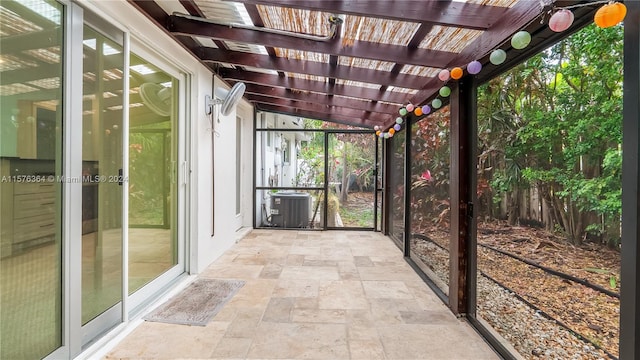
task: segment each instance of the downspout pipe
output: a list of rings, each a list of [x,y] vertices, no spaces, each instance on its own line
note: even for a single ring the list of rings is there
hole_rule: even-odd
[[[221,21],[194,16],[178,12],[174,12],[173,15],[176,16],[206,23],[226,26],[230,28],[236,28],[257,31],[293,37],[303,39],[322,42],[328,42],[336,36],[338,27],[343,23],[343,19],[337,15],[333,15],[329,17],[330,29],[328,36],[320,36],[293,32],[282,30],[263,27],[258,27],[250,25],[230,23],[226,23]]]

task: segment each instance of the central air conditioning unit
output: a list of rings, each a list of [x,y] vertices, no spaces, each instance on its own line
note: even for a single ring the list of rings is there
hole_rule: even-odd
[[[273,226],[287,228],[307,228],[309,224],[310,202],[310,197],[308,193],[294,192],[279,192],[271,195],[271,222]]]

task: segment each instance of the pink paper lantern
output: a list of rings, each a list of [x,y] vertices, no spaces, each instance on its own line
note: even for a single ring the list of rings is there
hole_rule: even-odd
[[[574,20],[574,14],[569,10],[565,9],[561,9],[552,15],[549,20],[549,27],[552,31],[557,32],[562,32],[568,29],[572,24]]]
[[[414,106],[413,104],[409,104],[406,106],[406,110],[409,112],[412,112],[414,110]]]
[[[438,77],[441,81],[446,81],[450,78],[450,74],[448,70],[446,69],[444,69],[439,72]]]

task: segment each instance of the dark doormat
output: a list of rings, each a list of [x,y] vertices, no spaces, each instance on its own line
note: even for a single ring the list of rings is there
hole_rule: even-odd
[[[246,282],[239,280],[197,279],[181,292],[154,310],[142,319],[149,321],[168,323],[190,325],[205,326],[222,308],[237,292]]]

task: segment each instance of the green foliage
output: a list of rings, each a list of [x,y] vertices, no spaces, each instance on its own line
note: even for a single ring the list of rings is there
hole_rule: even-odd
[[[170,160],[165,158],[168,154],[167,149],[170,145],[167,131],[159,130],[155,132],[130,132],[130,155],[129,166],[130,178],[129,186],[130,208],[130,221],[132,225],[161,225],[164,221],[164,204],[169,193],[170,182],[166,175],[169,170],[165,168],[165,164],[171,164]]]
[[[302,144],[300,151],[298,153],[298,161],[300,161],[300,169],[297,174],[294,183],[295,186],[323,186],[325,177],[324,170],[324,133],[320,132],[308,132],[307,134],[310,138],[310,140]],[[307,123],[305,120],[305,126]]]
[[[554,223],[551,227],[557,226],[572,240],[579,241],[585,231],[597,228],[589,225],[589,214],[598,215],[594,218],[619,219],[621,208],[621,166],[622,74],[622,26],[603,29],[591,25],[486,84],[479,91],[478,103],[479,167],[479,183],[485,176],[491,187],[495,201],[506,194],[534,186],[552,208]],[[618,225],[614,222],[603,224],[614,229]]]

